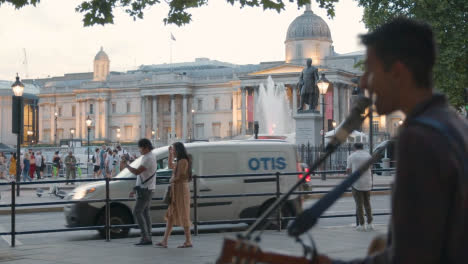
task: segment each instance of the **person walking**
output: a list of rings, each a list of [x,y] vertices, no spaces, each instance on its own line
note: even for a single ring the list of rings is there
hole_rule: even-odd
[[[373,219],[370,201],[370,192],[372,188],[372,178],[371,169],[369,168],[363,173],[359,179],[352,186],[352,191],[353,197],[355,201],[358,221],[358,225],[356,227],[357,231],[373,230],[374,228],[372,223]],[[363,164],[368,161],[372,157],[369,153],[363,150],[363,143],[354,143],[353,147],[355,151],[347,158],[347,174],[354,172]],[[366,226],[364,219],[364,208],[367,217],[367,221]]]
[[[107,151],[105,161],[105,174],[107,178],[112,178],[112,174],[114,166],[113,165],[113,160],[112,150],[109,148]]]
[[[0,152],[0,179],[6,179],[7,172],[6,169],[7,161],[5,156],[3,152]]]
[[[56,151],[54,155],[52,160],[53,164],[53,173],[56,179],[59,175],[59,171],[61,167],[61,159],[59,155],[59,151]]]
[[[136,201],[133,214],[140,229],[141,235],[141,240],[135,244],[137,246],[152,245],[152,226],[150,212],[151,201],[156,185],[156,172],[157,168],[155,155],[152,154],[153,147],[150,140],[143,138],[138,141],[138,145],[142,158],[140,166],[138,168],[134,168],[129,165],[129,161],[126,161],[126,168],[133,174],[137,175],[136,184]]]
[[[113,159],[113,177],[120,173],[121,156],[120,158],[117,149],[114,149],[112,153]]]
[[[43,157],[40,151],[39,150],[36,154],[36,175],[38,180],[42,178],[43,176],[43,172],[45,163],[43,161]]]
[[[32,180],[34,180],[34,175],[36,172],[36,158],[34,152],[31,152],[30,157],[30,164],[29,175]]]
[[[67,181],[70,180],[70,176],[74,181],[76,178],[76,164],[77,162],[75,157],[74,156],[72,151],[69,151],[68,156],[66,156],[64,162],[65,162],[66,170],[66,179]],[[74,185],[74,182],[71,182],[72,185]],[[66,185],[68,185],[68,182],[66,182]]]
[[[128,152],[119,145],[117,145],[116,150],[117,148],[119,159],[120,157],[119,164],[119,171],[122,171],[125,167],[125,160],[130,160],[130,156],[129,156]]]
[[[100,162],[100,168],[103,179],[104,178],[106,177],[106,173],[105,164],[107,154],[107,149],[106,145],[102,145],[102,146],[101,150],[99,154]]]
[[[99,148],[96,148],[95,151],[94,155],[92,156],[93,166],[94,164],[93,171],[93,176],[94,178],[98,178],[100,174],[100,170],[104,168],[101,168],[100,166],[101,162],[100,161],[100,152]]]
[[[171,200],[165,216],[167,223],[165,233],[162,241],[156,244],[156,246],[167,248],[168,240],[174,225],[183,227],[185,235],[185,242],[177,248],[188,248],[192,247],[192,243],[190,229],[191,225],[190,214],[190,190],[189,183],[191,180],[191,161],[184,146],[181,142],[176,142],[169,147],[169,168],[173,171],[172,176],[170,181],[171,185]],[[174,163],[174,157],[176,158],[176,162]]]
[[[16,153],[12,153],[9,163],[9,172],[10,180],[12,181],[16,181],[17,164],[16,163]]]
[[[29,176],[30,164],[30,157],[28,152],[25,152],[23,156],[23,181],[29,180],[27,181],[32,181],[31,177]]]

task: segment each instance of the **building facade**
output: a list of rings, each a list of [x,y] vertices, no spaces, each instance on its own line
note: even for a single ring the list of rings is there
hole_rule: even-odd
[[[325,109],[326,127],[330,131],[332,121],[340,123],[350,112],[352,92],[355,86],[351,80],[362,73],[354,65],[365,57],[363,51],[340,55],[334,52],[330,31],[325,21],[317,15],[307,6],[305,12],[293,20],[288,29],[285,42],[285,60],[248,65],[239,65],[203,58],[199,58],[192,62],[140,66],[138,70],[123,72],[112,72],[109,57],[102,48],[94,58],[94,72],[74,73],[34,81],[40,86],[38,126],[39,143],[52,144],[62,139],[77,138],[85,140],[88,136],[88,130],[85,120],[89,117],[92,121],[89,134],[90,139],[94,142],[134,142],[143,137],[150,138],[162,144],[179,141],[231,138],[252,133],[259,87],[270,75],[274,82],[283,84],[286,88],[286,94],[293,116],[296,112],[299,99],[297,83],[307,58],[312,58],[313,62],[331,83],[325,98]]]

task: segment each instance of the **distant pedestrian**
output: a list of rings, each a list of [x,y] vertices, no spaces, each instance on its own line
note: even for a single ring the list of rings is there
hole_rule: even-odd
[[[43,172],[45,168],[45,163],[41,152],[39,150],[36,154],[36,171],[37,179],[41,179],[43,176]]]
[[[114,168],[113,165],[113,161],[112,150],[109,148],[106,153],[105,164],[105,173],[106,177],[111,178],[112,178],[112,173]]]
[[[25,180],[32,181],[31,177],[29,176],[30,162],[30,158],[29,153],[25,153],[23,156],[23,181],[27,182]]]
[[[149,139],[143,138],[138,141],[138,146],[142,157],[140,166],[137,168],[130,167],[127,160],[126,168],[133,174],[137,175],[136,186],[137,190],[136,197],[136,201],[133,214],[140,229],[141,235],[141,241],[135,244],[137,246],[152,245],[152,227],[150,213],[150,208],[152,196],[156,186],[156,172],[157,168],[156,163],[156,157],[152,153],[153,147]]]
[[[100,153],[100,166],[103,179],[104,178],[106,177],[105,162],[107,154],[107,149],[106,145],[102,145],[102,147]]]
[[[128,152],[119,145],[117,145],[116,150],[117,148],[119,159],[119,171],[123,170],[124,169],[126,164],[125,162],[126,160],[130,160],[130,156],[129,156]]]
[[[10,179],[13,181],[17,180],[16,179],[17,168],[16,153],[12,153],[12,155],[10,159],[9,172]]]
[[[5,179],[7,174],[6,167],[7,161],[5,156],[3,152],[0,152],[0,177],[1,179]]]
[[[64,162],[65,162],[66,170],[66,180],[70,180],[70,176],[74,181],[76,178],[76,167],[77,161],[75,157],[74,156],[72,151],[69,151],[68,156],[66,156]],[[66,182],[66,185],[68,185],[68,182]],[[70,184],[74,184],[74,182],[73,182]]]
[[[120,171],[120,166],[121,160],[117,150],[118,149],[114,149],[112,153],[113,159],[113,176],[116,176]]]
[[[34,179],[34,175],[36,171],[36,158],[34,152],[31,152],[30,157],[30,164],[29,175],[31,179]]]
[[[168,157],[169,168],[172,169],[172,176],[170,180],[171,186],[171,200],[165,216],[167,224],[164,236],[162,241],[155,245],[166,248],[168,243],[168,239],[172,231],[173,225],[182,226],[185,234],[185,242],[177,248],[188,248],[192,247],[190,228],[192,224],[190,218],[190,190],[189,183],[191,179],[191,160],[184,146],[181,142],[176,142],[169,147],[169,159]],[[174,157],[176,158],[176,162],[174,163]]]
[[[56,151],[54,155],[52,160],[53,164],[53,175],[56,179],[58,177],[61,166],[61,159],[59,155],[59,151]]]
[[[95,151],[94,155],[92,157],[92,161],[94,166],[93,171],[93,176],[94,178],[98,178],[100,174],[100,170],[104,168],[101,168],[100,166],[101,162],[100,161],[100,152],[99,148],[96,148]]]
[[[370,191],[372,188],[372,179],[371,170],[369,167],[361,176],[352,186],[352,192],[356,205],[357,214],[358,220],[358,224],[355,229],[359,231],[370,230],[375,229],[372,223],[373,219],[370,201]],[[363,150],[363,143],[355,143],[353,147],[355,151],[347,158],[347,172],[348,174],[356,171],[359,167],[370,159],[371,159],[371,155],[366,151]],[[367,224],[365,225],[364,220],[364,216],[363,207],[366,213],[367,219]]]

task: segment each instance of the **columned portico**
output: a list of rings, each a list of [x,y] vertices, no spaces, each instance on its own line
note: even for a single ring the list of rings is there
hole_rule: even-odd
[[[152,131],[156,132],[155,133],[154,138],[157,139],[158,137],[158,115],[157,117],[158,113],[157,109],[158,107],[157,96],[152,96]]]
[[[175,120],[175,95],[173,94],[174,95],[170,95],[170,102],[171,110],[170,112],[171,124],[170,139],[171,143],[174,139],[175,141],[175,131],[176,127]]]
[[[80,106],[81,105],[80,109],[81,113],[82,113],[79,121],[81,125],[80,128],[81,128],[81,132],[82,138],[86,138],[88,137],[87,132],[87,127],[85,121],[85,120],[87,117],[86,112],[87,106],[86,101],[79,101]]]
[[[103,138],[108,139],[110,139],[109,130],[109,103],[108,99],[104,99],[103,102],[103,112],[104,118],[103,116],[104,122],[102,132]]]
[[[80,105],[81,107],[81,102],[79,101],[78,100],[75,104],[75,124],[76,138],[82,138],[82,136],[80,127],[80,123],[81,117],[80,119],[81,114],[81,110]],[[41,115],[39,115],[39,121],[41,121]],[[39,131],[42,131],[41,127]]]
[[[182,112],[182,138],[183,142],[186,142],[187,140],[187,99],[188,95],[186,94],[183,95]]]
[[[95,121],[95,139],[99,139],[101,138],[100,129],[101,125],[100,124],[100,99],[99,99],[95,101]]]
[[[56,134],[55,127],[55,104],[50,104],[50,135],[51,143],[54,143],[55,141],[55,132]]]
[[[143,96],[141,98],[141,116],[140,133],[140,138],[145,138],[146,128],[146,98],[147,97]]]
[[[241,87],[241,135],[245,135],[246,131],[246,87]]]

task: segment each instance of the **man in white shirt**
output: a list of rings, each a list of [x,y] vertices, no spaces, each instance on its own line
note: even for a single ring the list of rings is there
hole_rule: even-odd
[[[42,156],[40,151],[39,150],[36,154],[35,158],[36,160],[36,171],[37,179],[41,179],[43,173],[44,167],[43,157]]]
[[[137,198],[133,213],[140,228],[141,234],[141,238],[140,242],[135,244],[137,246],[152,245],[152,241],[151,237],[152,233],[152,226],[150,214],[150,209],[152,196],[156,186],[156,168],[157,170],[156,158],[151,151],[153,147],[151,143],[148,139],[144,138],[138,141],[138,145],[142,158],[140,166],[135,169],[127,164],[126,167],[131,173],[137,175],[136,186],[136,192],[135,194]]]
[[[352,189],[353,196],[356,204],[356,208],[358,220],[358,224],[355,230],[361,231],[374,229],[372,222],[373,219],[372,214],[370,202],[370,191],[372,188],[372,177],[371,170],[370,168],[364,172],[359,179],[353,184]],[[371,155],[367,152],[363,150],[363,143],[354,143],[354,152],[348,157],[347,162],[347,172],[348,174],[356,171],[363,164],[371,158]],[[364,227],[364,217],[363,206],[366,213],[367,219],[367,223]]]

